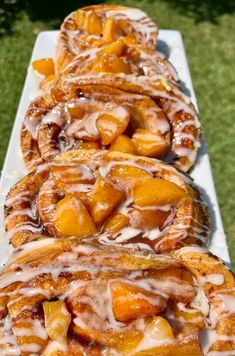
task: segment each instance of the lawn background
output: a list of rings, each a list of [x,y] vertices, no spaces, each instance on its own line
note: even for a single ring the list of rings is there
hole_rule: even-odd
[[[201,118],[209,151],[215,183],[233,265],[235,265],[235,125],[235,43],[234,39],[235,27],[235,1],[197,0],[132,0],[124,1],[116,0],[120,4],[137,7],[147,12],[161,29],[176,29],[182,32],[199,106]],[[100,2],[96,1],[52,0],[0,0],[0,165],[2,166],[25,77],[33,45],[38,33],[43,30],[58,29],[63,18],[71,11],[82,6]]]

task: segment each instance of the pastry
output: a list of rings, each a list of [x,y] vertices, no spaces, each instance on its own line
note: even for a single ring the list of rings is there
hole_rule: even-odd
[[[235,328],[234,297],[235,281],[231,272],[217,259],[203,250],[191,247],[177,251],[174,256],[164,255],[154,255],[150,253],[118,248],[104,247],[94,244],[86,244],[75,238],[54,240],[50,239],[30,243],[16,251],[7,264],[0,278],[0,304],[1,308],[0,325],[0,348],[4,354],[27,356],[31,354],[48,356],[87,355],[130,355],[141,356],[160,355],[175,356],[190,355],[194,356],[211,355],[233,355],[235,350],[234,332]]]
[[[196,158],[196,154],[200,144],[200,124],[195,111],[178,92],[174,93],[175,86],[172,86],[171,91],[159,91],[158,104],[145,95],[126,92],[121,89],[105,86],[100,87],[94,83],[94,85],[82,85],[79,89],[76,83],[64,91],[54,88],[51,94],[46,94],[36,99],[30,104],[23,123],[21,134],[21,147],[26,165],[29,170],[36,167],[42,161],[49,161],[59,152],[69,150],[73,148],[103,148],[162,159],[186,171],[191,168]]]
[[[68,15],[62,24],[56,52],[56,68],[57,72],[61,71],[81,50],[92,47],[98,47],[119,39],[124,39],[126,43],[143,44],[153,49],[156,48],[158,30],[156,26],[148,16],[142,10],[115,5],[96,5],[82,8]]]
[[[141,248],[149,248],[158,252],[175,249],[185,245],[194,243],[206,244],[210,233],[210,220],[208,211],[191,179],[171,166],[158,160],[112,151],[79,149],[65,152],[57,156],[50,164],[50,169],[37,169],[14,186],[8,195],[5,206],[6,222],[6,229],[13,245],[18,246],[37,237],[38,233],[59,237],[71,236],[86,237],[95,235],[95,240],[103,244],[126,245],[133,245]]]

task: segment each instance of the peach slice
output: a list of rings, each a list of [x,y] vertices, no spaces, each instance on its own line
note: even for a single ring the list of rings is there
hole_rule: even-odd
[[[110,178],[119,183],[123,186],[129,188],[127,189],[132,189],[135,185],[146,182],[148,180],[152,178],[151,174],[140,168],[134,166],[122,164],[118,164],[113,167],[112,168],[109,174]]]
[[[166,300],[162,296],[156,295],[143,289],[137,286],[134,286],[127,283],[119,282],[114,282],[111,284],[112,304],[115,319],[122,322],[126,322],[143,317],[149,317],[161,312],[166,309]]]
[[[130,117],[128,113],[124,108],[120,107],[121,108],[116,108],[116,111],[114,108],[114,115],[115,113],[118,115],[114,116],[112,114],[106,113],[100,115],[97,120],[96,125],[100,133],[101,137],[101,141],[103,145],[107,145],[111,143],[114,139],[125,131],[129,122]]]
[[[132,154],[136,154],[136,149],[134,144],[130,138],[128,136],[124,135],[119,135],[111,144],[110,149],[111,151],[115,151],[127,153]]]
[[[170,210],[168,211],[145,209],[144,210],[135,208],[131,208],[128,213],[130,221],[130,225],[134,228],[144,230],[150,230],[155,228],[159,228],[161,229],[163,227],[166,220],[170,213]]]
[[[114,213],[108,220],[105,225],[104,228],[104,232],[106,232],[115,233],[128,226],[129,225],[129,221],[127,217],[124,215],[120,213]]]
[[[67,334],[68,329],[71,321],[71,316],[67,309],[66,305],[64,301],[54,301],[52,302],[44,302],[43,305],[44,314],[46,330],[50,338],[63,344],[66,344]]]
[[[139,155],[149,157],[159,158],[163,157],[166,153],[167,147],[166,143],[162,136],[157,133],[154,133],[150,131],[143,129],[137,129],[134,134],[133,133],[132,139],[136,147],[137,153]]]
[[[121,35],[122,31],[121,29],[113,19],[109,18],[105,21],[103,28],[103,32],[102,32],[104,40],[108,42],[112,42],[115,41],[116,37]]]
[[[72,118],[82,119],[83,118],[85,114],[85,110],[80,106],[76,106],[69,104],[67,108],[69,113]]]
[[[82,203],[77,197],[72,195],[68,195],[56,204],[55,215],[55,226],[58,231],[62,234],[66,236],[74,236],[81,237],[86,236],[92,234],[96,232],[96,227],[93,221],[86,208]]]
[[[133,194],[135,204],[141,206],[165,205],[167,204],[176,205],[179,201],[187,196],[187,194],[184,190],[174,183],[163,179],[153,178],[147,181],[147,182],[139,184],[140,185],[135,186]]]
[[[96,54],[101,55],[105,53],[110,54],[112,54],[117,56],[121,56],[122,55],[124,51],[126,46],[125,45],[122,39],[120,39],[108,45],[103,49],[102,49]]]
[[[86,31],[87,29],[88,34],[93,35],[101,35],[103,30],[102,24],[100,20],[96,14],[97,13],[93,12],[87,16],[86,27]]]
[[[122,73],[129,74],[131,73],[131,69],[128,63],[126,62],[121,58],[116,55],[107,53],[104,53],[94,65],[91,70],[96,72],[111,73]]]
[[[166,319],[160,316],[154,316],[150,322],[149,323],[145,331],[143,338],[137,346],[138,350],[142,350],[143,351],[137,354],[149,356],[150,355],[164,355],[166,350],[166,355],[170,355],[172,354],[167,352],[166,345],[173,342],[174,340],[174,335],[172,327]],[[154,345],[154,342],[162,342],[163,346],[163,347],[162,352],[157,352],[158,347],[156,347],[156,353],[154,352],[154,348],[150,349],[148,349],[148,345]],[[145,352],[144,350],[146,350],[146,354]]]
[[[55,69],[54,62],[52,58],[44,58],[37,60],[33,61],[32,66],[34,70],[43,75],[47,77],[48,76],[52,75],[55,73]]]
[[[98,177],[98,178],[91,193],[90,199],[90,203],[89,205],[91,214],[95,223],[99,224],[104,222],[104,221],[125,198],[125,194],[123,190],[118,186],[113,183],[106,180],[102,177]]]
[[[82,30],[86,30],[88,34],[93,35],[101,35],[103,30],[101,21],[100,20],[96,14],[97,13],[93,12],[88,13],[86,12],[81,9],[77,11],[76,11],[74,16],[74,20],[78,27]]]

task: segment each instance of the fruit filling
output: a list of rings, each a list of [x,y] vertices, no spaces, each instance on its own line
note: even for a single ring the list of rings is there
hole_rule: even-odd
[[[62,165],[52,165],[52,176],[56,187],[64,194],[64,198],[60,199],[56,205],[54,217],[55,226],[58,232],[63,236],[89,236],[97,232],[101,233],[108,236],[112,239],[119,239],[123,237],[128,236],[130,242],[139,241],[144,241],[144,236],[148,238],[153,247],[156,240],[172,222],[179,206],[188,198],[188,193],[185,189],[180,187],[175,183],[162,178],[154,177],[152,173],[139,165],[116,162],[107,163],[103,166],[93,169],[89,168],[90,165],[74,163]]]

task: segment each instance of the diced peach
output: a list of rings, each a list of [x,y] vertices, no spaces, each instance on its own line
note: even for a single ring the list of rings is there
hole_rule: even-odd
[[[107,45],[104,49],[101,49],[98,53],[98,55],[101,55],[105,53],[108,54],[112,54],[117,56],[121,56],[123,53],[126,46],[125,45],[122,39],[121,39]]]
[[[32,64],[32,66],[34,70],[43,75],[47,76],[52,75],[55,73],[55,69],[54,62],[52,58],[41,58],[43,59],[35,60]]]
[[[102,33],[103,27],[102,29],[102,24],[100,20],[96,14],[97,13],[93,12],[89,14],[86,19],[85,29],[87,30],[88,34],[93,35],[101,35]]]
[[[168,342],[174,340],[174,335],[172,327],[166,319],[160,316],[155,316],[149,324],[145,333],[152,339],[156,340],[157,341],[164,341]]]
[[[55,226],[58,231],[62,234],[66,236],[74,236],[81,237],[85,236],[90,235],[96,232],[96,227],[93,221],[86,208],[82,203],[77,197],[72,195],[68,195],[56,204],[55,215]]]
[[[113,183],[106,180],[102,177],[98,177],[90,197],[90,211],[94,221],[98,224],[103,223],[104,221],[125,198],[125,194],[123,190],[118,186]]]
[[[83,142],[79,142],[77,145],[78,148],[85,149],[99,149],[101,146],[99,142],[95,141],[85,141]]]
[[[135,204],[141,206],[167,205],[166,204],[176,205],[179,201],[187,196],[187,194],[184,190],[174,183],[163,179],[153,178],[145,182],[135,186],[133,195]]]
[[[129,222],[128,218],[124,215],[120,213],[114,213],[108,220],[104,227],[104,231],[106,232],[115,233],[128,226]]]
[[[140,168],[134,166],[122,164],[118,164],[114,166],[113,166],[109,174],[112,179],[119,183],[123,186],[128,188],[131,189],[136,185],[146,181],[152,178],[151,174]]]
[[[115,151],[127,153],[132,154],[136,154],[136,149],[134,144],[130,138],[128,136],[124,135],[119,135],[111,144],[110,149],[111,151]]]
[[[101,35],[102,33],[102,24],[95,12],[93,12],[89,13],[81,9],[77,11],[76,11],[74,16],[74,20],[78,27],[82,30],[86,30],[88,34],[93,35]]]
[[[130,224],[133,228],[144,230],[148,230],[152,229],[157,228],[161,229],[163,227],[166,220],[170,213],[170,209],[169,211],[156,210],[150,209],[146,209],[142,210],[142,209],[133,208],[129,210],[129,214]]]
[[[85,114],[85,110],[80,106],[75,106],[71,104],[69,104],[67,108],[69,113],[70,114],[72,118],[82,119],[83,118]]]
[[[133,135],[132,138],[135,145],[136,146],[137,154],[143,156],[149,157],[160,158],[164,156],[166,154],[167,146],[165,141],[158,133],[154,133],[150,131],[143,129],[137,129]]]
[[[108,42],[114,42],[118,35],[121,35],[121,29],[113,19],[109,18],[105,21],[103,29],[103,36],[104,40]]]
[[[92,68],[92,71],[98,72],[109,73],[122,73],[129,74],[131,73],[131,69],[130,65],[121,58],[113,54],[110,54],[106,53],[102,55]]]
[[[107,145],[111,143],[114,139],[125,131],[130,119],[128,112],[123,108],[121,108],[122,112],[120,117],[111,115],[112,114],[101,114],[98,118],[96,124],[101,136],[101,141],[103,145]]]
[[[127,283],[121,282],[113,282],[111,285],[112,302],[113,312],[116,320],[123,322],[127,322],[138,318],[145,317],[149,317],[161,312],[166,309],[166,301],[162,296],[158,296],[139,287],[131,285]]]
[[[66,305],[64,301],[55,301],[51,302],[44,302],[43,305],[44,314],[46,330],[50,338],[63,344],[66,344],[67,333],[71,320],[71,316],[67,309]]]

